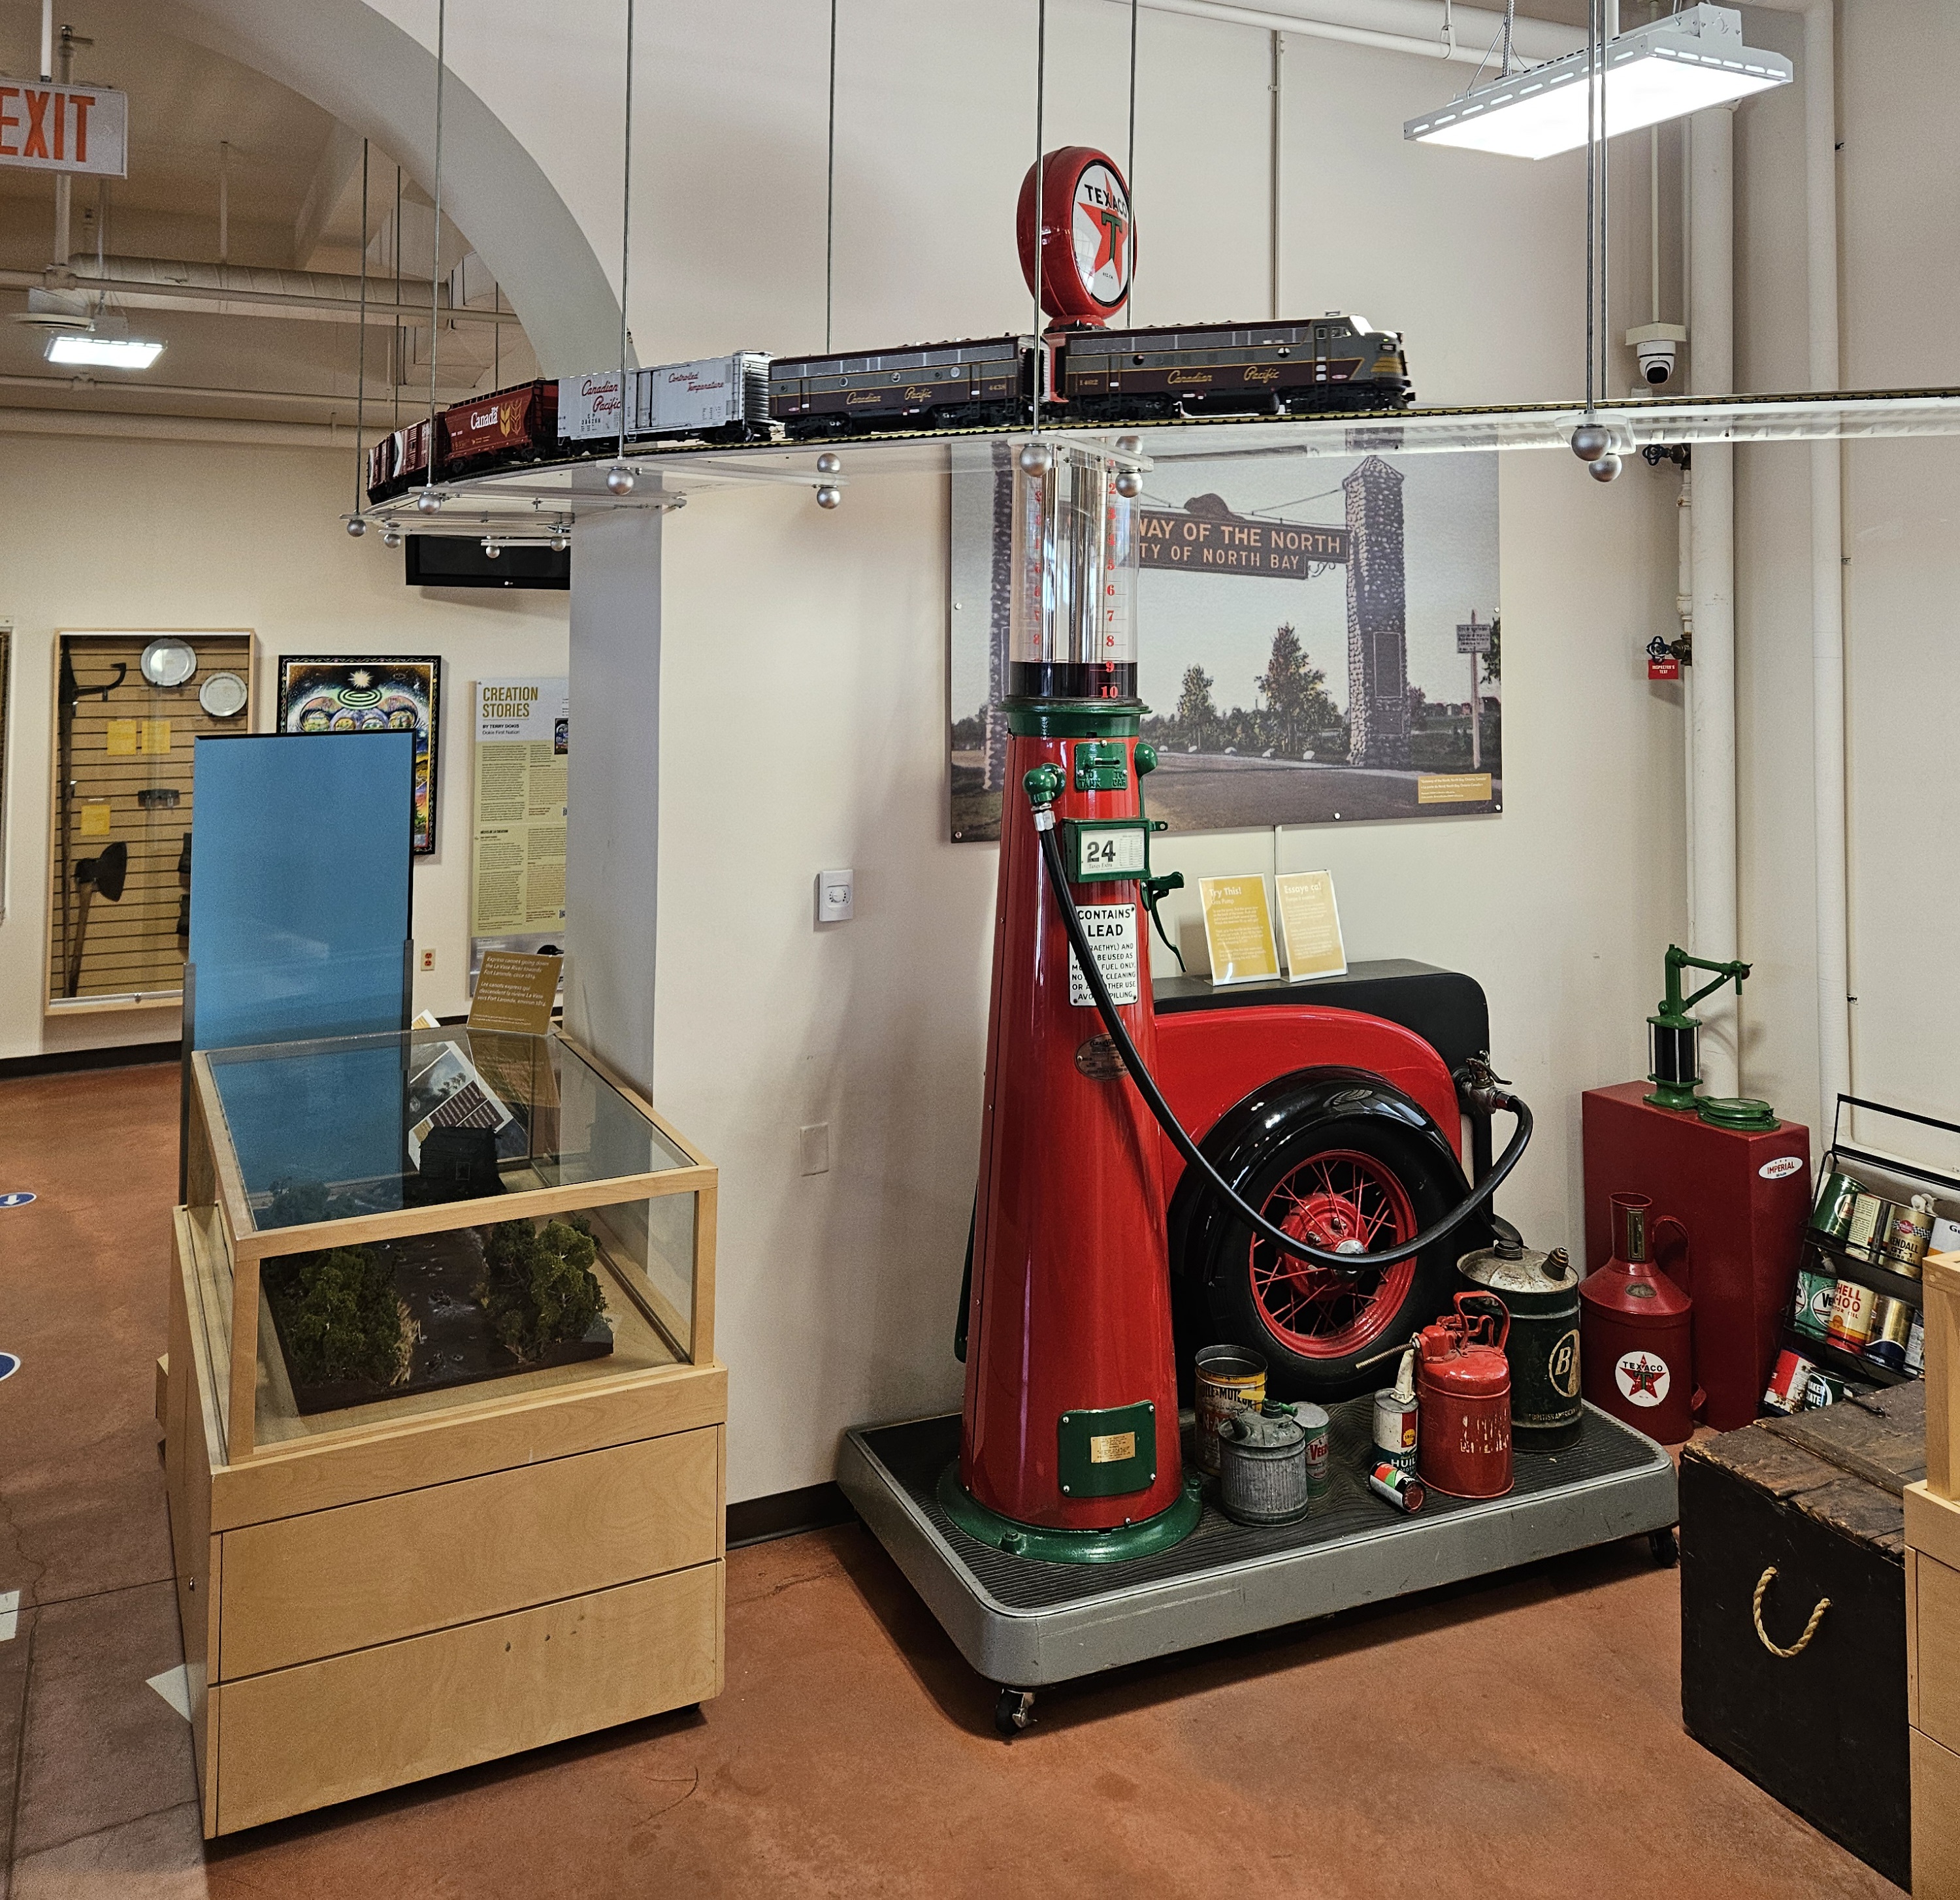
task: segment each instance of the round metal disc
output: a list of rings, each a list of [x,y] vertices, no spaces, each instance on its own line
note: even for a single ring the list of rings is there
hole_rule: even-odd
[[[220,671],[208,676],[199,691],[199,704],[206,713],[215,718],[234,718],[243,711],[249,697],[245,681],[234,673]]]
[[[195,650],[181,638],[164,636],[150,641],[141,655],[140,668],[144,678],[153,686],[167,688],[182,686],[196,672],[197,660]]]

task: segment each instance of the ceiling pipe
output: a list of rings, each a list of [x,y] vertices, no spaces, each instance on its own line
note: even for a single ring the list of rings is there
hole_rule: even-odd
[[[1841,442],[1821,439],[1809,451],[1813,705],[1814,835],[1819,1130],[1834,1125],[1838,1095],[1853,1090],[1847,813]],[[1799,14],[1803,18],[1809,383],[1813,391],[1834,391],[1841,387],[1834,0],[1752,0],[1774,11]]]
[[[343,453],[353,433],[329,425],[221,418],[132,415],[129,413],[0,407],[0,434],[217,444],[243,446],[290,446]]]
[[[113,298],[120,306],[133,308],[190,308],[229,314],[358,323],[361,307],[358,277],[158,259],[108,257],[98,272],[0,269],[0,288],[71,290]],[[370,323],[428,326],[431,304],[426,281],[404,279],[397,299],[379,300],[371,292],[365,307]],[[510,308],[485,309],[454,305],[440,288],[436,303],[444,321],[520,326],[520,318]]]
[[[1444,7],[1441,0],[1297,0],[1297,4],[1271,8],[1223,4],[1221,0],[1140,0],[1146,10],[1292,33],[1468,65],[1496,64],[1506,16],[1499,10],[1471,6]],[[1558,58],[1583,48],[1584,33],[1557,24],[1519,18],[1513,23],[1513,56],[1531,64]],[[1130,0],[1115,0],[1126,8]]]
[[[1690,511],[1694,677],[1690,705],[1692,953],[1717,963],[1736,959],[1739,929],[1732,447],[1726,443],[1698,443],[1693,449],[1693,506]],[[1689,123],[1691,368],[1696,393],[1725,396],[1733,390],[1733,113],[1725,107],[1694,114]],[[1710,1096],[1739,1094],[1740,1030],[1735,999],[1723,994],[1702,1007],[1701,1073]]]

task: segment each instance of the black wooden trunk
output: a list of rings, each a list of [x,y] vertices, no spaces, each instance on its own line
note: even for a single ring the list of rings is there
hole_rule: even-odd
[[[1688,1446],[1680,1468],[1683,1716],[1688,1733],[1891,1880],[1909,1886],[1911,1852],[1901,1488],[1924,1475],[1923,1388],[1915,1383],[1789,1419],[1766,1421]],[[1754,1628],[1752,1599],[1764,1570],[1777,1570],[1763,1601],[1763,1628],[1777,1644],[1795,1645],[1819,1598],[1831,1599],[1810,1644],[1793,1659],[1772,1655]]]

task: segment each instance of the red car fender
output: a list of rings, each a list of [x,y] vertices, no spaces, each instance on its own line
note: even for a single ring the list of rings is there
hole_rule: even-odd
[[[1160,1011],[1157,1018],[1157,1080],[1185,1131],[1199,1143],[1227,1109],[1278,1075],[1316,1066],[1341,1065],[1371,1071],[1409,1096],[1435,1120],[1460,1162],[1462,1159],[1462,1119],[1455,1084],[1434,1046],[1409,1030],[1371,1014],[1301,1004]],[[1173,1192],[1185,1166],[1167,1138],[1162,1138],[1166,1189]]]

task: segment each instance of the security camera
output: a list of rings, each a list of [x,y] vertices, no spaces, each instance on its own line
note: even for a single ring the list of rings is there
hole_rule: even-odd
[[[1675,368],[1678,348],[1688,342],[1688,332],[1681,326],[1655,323],[1631,329],[1626,334],[1626,342],[1635,348],[1642,375],[1647,384],[1656,388],[1669,382]]]

